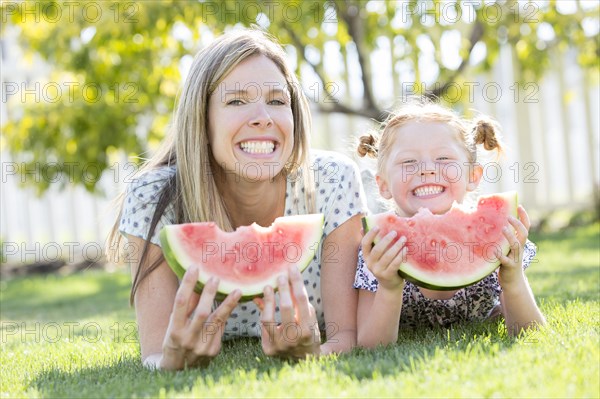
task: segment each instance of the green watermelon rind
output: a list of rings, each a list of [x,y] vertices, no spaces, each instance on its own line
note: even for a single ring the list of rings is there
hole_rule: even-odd
[[[277,218],[272,225],[275,225],[279,219],[288,219],[299,216],[309,217],[314,216],[315,220],[315,230],[307,241],[312,245],[308,246],[301,258],[296,265],[300,272],[304,271],[308,266],[313,258],[317,249],[321,247],[319,244],[322,236],[324,219],[324,214],[315,214],[315,215],[301,215]],[[159,237],[164,257],[167,263],[180,280],[182,279],[187,270],[177,258],[171,245],[168,232],[170,226],[164,226],[159,233]],[[240,302],[246,302],[258,297],[263,297],[263,290],[253,290],[244,292],[244,288],[239,286],[219,284],[218,291],[215,298],[221,302],[230,293],[239,287],[243,292]],[[193,290],[200,295],[206,282],[210,276],[204,276],[200,275],[198,280]],[[276,291],[277,287],[276,280],[280,273],[276,273],[269,281],[265,281],[264,286],[271,285]],[[316,223],[317,219],[317,215],[320,216],[319,221],[321,223]]]
[[[413,265],[409,263],[403,263],[399,268],[398,273],[401,277],[414,284],[424,288],[441,291],[448,291],[463,288],[474,284],[482,280],[498,268],[501,262],[498,260],[488,262],[488,266],[480,268],[480,273],[476,274],[464,279],[459,278],[453,282],[448,280],[448,276],[443,277],[444,282],[435,282],[428,276]],[[502,197],[505,201],[511,205],[510,213],[517,218],[518,196],[514,190],[506,193],[494,194],[493,197]],[[373,218],[378,215],[368,216],[362,218],[363,229],[365,233],[373,226]],[[503,254],[506,255],[510,252],[510,244],[506,242],[501,247]]]

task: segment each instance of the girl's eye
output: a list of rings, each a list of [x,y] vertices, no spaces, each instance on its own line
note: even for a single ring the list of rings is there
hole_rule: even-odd
[[[269,105],[286,105],[286,102],[282,100],[277,99],[273,99],[268,102]]]
[[[448,160],[451,158],[447,157],[439,157],[436,159],[441,160]]]
[[[416,163],[416,160],[412,159],[407,159],[409,160],[405,160],[401,161],[401,164],[405,165],[409,164],[413,164]]]
[[[229,101],[228,100],[227,105],[241,105],[243,104],[242,100],[238,99],[234,99]]]

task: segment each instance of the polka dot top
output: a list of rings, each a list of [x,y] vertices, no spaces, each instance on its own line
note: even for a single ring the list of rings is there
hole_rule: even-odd
[[[358,167],[352,160],[338,153],[316,150],[311,150],[310,167],[314,174],[316,212],[325,214],[322,240],[336,228],[356,214],[367,214],[367,206]],[[175,172],[175,166],[160,168],[146,173],[133,181],[128,187],[119,228],[120,232],[145,239],[148,233],[153,214],[162,187]],[[259,309],[251,302],[243,302],[235,308],[225,327],[224,339],[245,336],[260,336]],[[314,306],[321,330],[325,328],[320,285],[321,253],[318,252],[303,273],[304,283],[308,293],[310,302]],[[295,215],[308,213],[304,195],[303,179],[293,179],[289,177],[286,189],[285,215]],[[174,208],[170,204],[166,209],[150,239],[151,243],[160,246],[158,234],[163,226],[175,223]],[[279,310],[276,306],[276,320],[280,321]],[[299,198],[294,198],[293,192],[300,192]],[[299,190],[295,191],[295,184],[300,184]],[[219,304],[215,302],[215,307]]]
[[[403,301],[399,328],[427,327],[448,327],[458,322],[483,321],[496,313],[500,304],[500,295],[502,291],[499,281],[497,270],[477,283],[459,290],[450,299],[431,299],[424,296],[416,285],[406,280],[403,292]],[[378,283],[376,278],[367,267],[361,250],[359,250],[359,259],[354,284],[354,288],[364,289],[373,292],[377,291]],[[522,266],[524,270],[533,262],[536,254],[536,246],[531,241],[527,241],[524,250]]]

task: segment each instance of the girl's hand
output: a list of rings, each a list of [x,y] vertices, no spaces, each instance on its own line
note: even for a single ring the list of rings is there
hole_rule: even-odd
[[[227,297],[214,312],[211,312],[212,306],[218,287],[218,279],[211,278],[203,288],[201,295],[195,293],[194,288],[198,278],[198,270],[197,266],[192,266],[186,272],[176,295],[169,323],[163,344],[162,357],[160,361],[160,368],[176,370],[194,366],[206,366],[219,352],[221,348],[221,340],[226,322],[241,297],[241,292],[237,290],[231,293]]]
[[[376,227],[367,232],[362,239],[362,250],[365,262],[368,268],[377,279],[380,287],[387,290],[393,291],[398,290],[402,291],[404,283],[403,279],[398,274],[398,269],[407,255],[406,238],[402,237],[392,244],[397,234],[394,230],[383,236],[379,236],[379,229]],[[379,237],[379,241],[373,247],[373,241]]]
[[[524,248],[528,235],[528,231],[530,227],[530,220],[524,208],[519,204],[518,211],[519,220],[512,216],[508,217],[509,224],[503,228],[503,233],[510,245],[510,251],[506,256],[498,251],[496,254],[501,263],[499,274],[499,278],[502,286],[509,285],[524,278],[524,273],[522,267]]]
[[[253,300],[261,311],[262,347],[265,355],[298,359],[313,355],[318,355],[320,351],[320,334],[314,307],[310,304],[300,271],[294,266],[290,266],[288,276],[283,276],[278,277],[279,305],[281,317],[281,324],[275,323],[275,295],[272,287],[268,286],[264,288],[264,297]]]

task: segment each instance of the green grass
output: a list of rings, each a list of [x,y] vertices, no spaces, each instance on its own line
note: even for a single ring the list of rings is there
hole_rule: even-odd
[[[128,305],[129,276],[125,273],[90,272],[66,277],[55,276],[23,278],[0,283],[2,335],[0,392],[3,397],[404,397],[600,397],[600,223],[593,224],[555,233],[533,237],[539,248],[539,261],[526,272],[549,324],[545,329],[513,339],[508,337],[501,323],[492,322],[446,329],[402,333],[397,344],[372,351],[356,350],[348,355],[324,357],[296,363],[268,358],[262,354],[258,341],[247,339],[225,343],[222,353],[205,369],[193,369],[175,373],[145,370],[141,365],[132,309]]]

